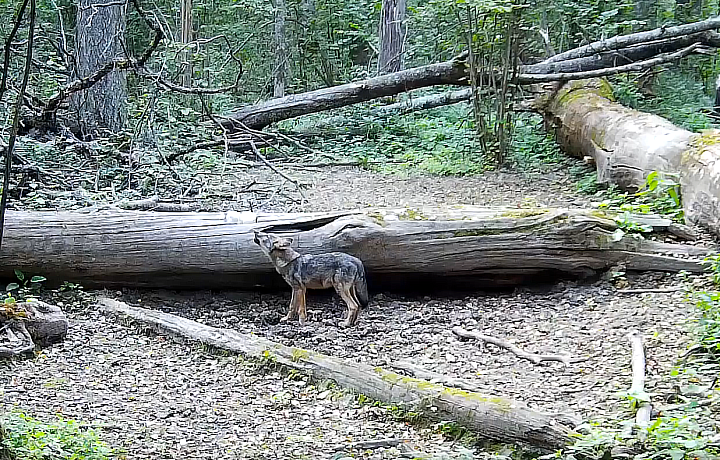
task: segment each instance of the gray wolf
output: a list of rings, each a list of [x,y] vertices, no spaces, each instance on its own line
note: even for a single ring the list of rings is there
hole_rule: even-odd
[[[302,326],[307,320],[305,295],[307,289],[325,289],[333,287],[348,306],[347,318],[339,324],[344,328],[356,324],[360,309],[367,306],[369,301],[364,267],[360,259],[342,252],[336,252],[313,255],[297,253],[291,246],[293,239],[255,230],[254,241],[269,258],[277,271],[292,288],[292,296],[288,312],[283,321],[290,321],[297,315]]]

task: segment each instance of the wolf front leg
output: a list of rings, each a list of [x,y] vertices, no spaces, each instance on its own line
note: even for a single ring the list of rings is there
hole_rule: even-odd
[[[290,302],[289,307],[288,313],[282,319],[281,317],[281,322],[284,322],[292,320],[298,312],[298,307],[299,297],[298,293],[300,289],[293,286],[292,289],[292,294]],[[304,295],[303,298],[304,301]]]

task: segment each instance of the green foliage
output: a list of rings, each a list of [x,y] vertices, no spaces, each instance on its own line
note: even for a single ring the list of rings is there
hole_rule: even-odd
[[[644,214],[660,214],[679,222],[683,221],[684,215],[682,208],[679,183],[674,179],[674,175],[663,173],[651,172],[647,177],[644,186],[637,193],[621,192],[611,186],[606,193],[606,198],[598,205],[602,209],[607,209],[625,211],[629,213]]]
[[[46,281],[45,277],[36,275],[29,278],[21,271],[15,268],[14,273],[18,281],[18,282],[9,283],[6,287],[6,291],[11,291],[20,290],[24,292],[37,292],[41,287],[42,282]]]
[[[545,132],[542,117],[538,115],[522,114],[516,117],[515,129],[510,150],[510,161],[523,169],[533,168],[539,165],[548,164],[567,164],[567,158],[561,151],[552,133]]]
[[[705,85],[697,77],[700,70],[710,65],[708,60],[697,62],[698,69],[688,70],[674,69],[659,73],[655,78],[639,80],[634,75],[621,75],[611,78],[614,95],[619,102],[623,104],[641,111],[652,113],[666,118],[675,124],[694,132],[714,127],[712,120],[704,109],[711,107],[713,103],[707,92]],[[641,91],[640,87],[644,82],[651,86],[651,90]],[[718,70],[713,67],[715,74]]]
[[[105,460],[111,458],[111,451],[99,438],[93,430],[82,428],[76,421],[59,419],[52,423],[45,423],[19,412],[11,412],[0,417],[0,422],[5,430],[6,438],[2,441],[4,445],[16,458],[26,460],[45,460],[50,458],[60,460]]]

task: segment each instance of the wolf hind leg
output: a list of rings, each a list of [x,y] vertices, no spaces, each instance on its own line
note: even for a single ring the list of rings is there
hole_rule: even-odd
[[[356,300],[356,297],[352,291],[352,284],[348,283],[343,283],[335,286],[335,289],[347,305],[348,309],[346,319],[339,324],[343,327],[348,327],[353,325],[356,323],[360,308],[360,306]]]

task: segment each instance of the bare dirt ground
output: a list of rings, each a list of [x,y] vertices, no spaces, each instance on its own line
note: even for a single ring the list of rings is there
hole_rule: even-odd
[[[278,324],[289,302],[289,293],[272,295],[252,293],[129,291],[107,293],[131,304],[164,310],[214,325],[262,335],[286,344],[387,367],[400,360],[410,360],[427,369],[472,381],[489,393],[516,398],[539,410],[574,413],[586,420],[624,416],[618,392],[630,387],[629,347],[625,334],[633,328],[645,333],[649,358],[647,390],[662,396],[671,393],[669,374],[688,341],[688,321],[694,317],[693,309],[683,302],[683,293],[618,294],[611,279],[587,284],[563,283],[544,290],[452,298],[414,298],[375,293],[357,327],[345,330],[336,327],[345,306],[334,295],[311,295],[308,300],[309,325]],[[4,410],[15,408],[45,419],[57,414],[97,427],[103,439],[130,459],[339,458],[483,458],[494,452],[441,435],[435,425],[410,424],[396,418],[388,408],[359,403],[355,397],[298,376],[285,376],[234,356],[217,355],[193,345],[181,344],[111,319],[93,310],[92,301],[78,302],[69,297],[64,304],[72,321],[67,341],[44,351],[37,359],[0,363],[0,391]],[[256,182],[273,181],[272,190],[255,202],[256,210],[327,210],[374,206],[409,206],[455,204],[523,206],[541,205],[580,207],[592,200],[576,193],[571,179],[565,172],[548,170],[528,175],[505,171],[469,178],[383,175],[354,168],[324,168],[292,174],[310,185],[303,201],[291,183],[278,189],[278,177],[258,176]],[[500,349],[457,340],[449,330],[456,325],[501,337],[529,351],[568,353],[588,360],[565,367],[558,363],[534,365]],[[627,278],[631,288],[653,288],[680,285],[672,275],[646,274]],[[347,449],[351,442],[394,437],[408,439],[403,446],[363,451]],[[213,209],[228,209],[230,202],[216,200]],[[244,209],[241,201],[233,201],[235,209]]]

